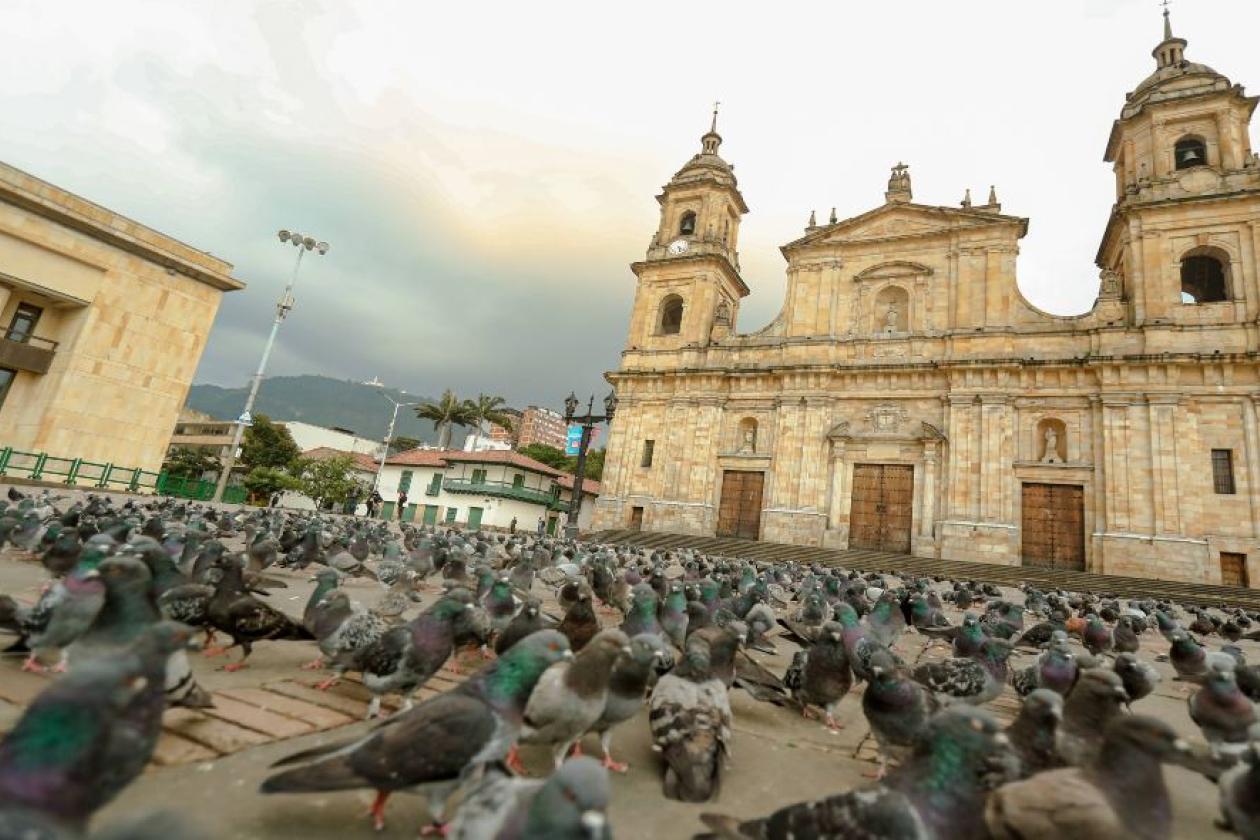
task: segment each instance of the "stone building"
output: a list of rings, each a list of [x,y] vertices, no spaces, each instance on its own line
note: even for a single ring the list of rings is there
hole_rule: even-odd
[[[227,263],[10,166],[0,164],[0,367],[0,446],[145,470],[159,469],[224,292],[244,288]]]
[[[1088,313],[1063,318],[1039,310],[1022,297],[1016,281],[1016,255],[1029,220],[1004,212],[992,190],[986,202],[949,207],[915,203],[907,166],[895,166],[882,205],[853,218],[809,224],[802,237],[781,247],[787,263],[786,301],[773,323],[753,333],[736,331],[740,300],[748,295],[737,253],[740,218],[748,211],[714,126],[701,140],[702,149],[662,189],[659,226],[643,260],[633,264],[637,287],[622,367],[608,375],[620,398],[593,528],[630,528],[737,537],[1208,582],[1260,580],[1260,434],[1257,429],[1260,292],[1260,160],[1251,148],[1247,125],[1258,100],[1204,64],[1192,63],[1165,18],[1165,36],[1153,52],[1157,68],[1127,96],[1103,155],[1115,169],[1116,198],[1095,259],[1101,272],[1096,303]]]

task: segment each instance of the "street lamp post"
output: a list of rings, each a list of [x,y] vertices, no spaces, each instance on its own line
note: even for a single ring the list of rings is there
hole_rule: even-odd
[[[423,403],[416,403],[398,402],[381,393],[381,396],[394,406],[389,426],[384,440],[384,444],[373,486],[374,491],[379,492],[381,477],[390,446],[392,442],[398,414],[401,407],[414,407]]]
[[[294,306],[293,292],[304,252],[313,251],[322,256],[329,250],[329,243],[283,229],[278,232],[280,242],[291,244],[297,248],[297,256],[292,275],[276,308],[276,315],[256,373],[252,381],[244,408],[235,426],[232,443],[216,486],[214,501],[221,502],[232,470],[234,468],[245,427],[252,424],[252,411],[271,352],[280,326]]]
[[[611,390],[604,400],[605,414],[601,416],[593,414],[593,395],[588,401],[587,413],[583,415],[575,415],[580,402],[572,391],[565,401],[565,419],[567,426],[576,423],[582,427],[574,478],[574,488],[570,505],[569,518],[565,529],[566,537],[576,540],[579,529],[578,521],[580,517],[585,479],[584,475],[586,456],[594,426],[601,422],[612,422],[617,405],[616,393]]]

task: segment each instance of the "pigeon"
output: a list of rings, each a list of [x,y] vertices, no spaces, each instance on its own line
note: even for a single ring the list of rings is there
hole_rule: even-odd
[[[93,552],[62,580],[51,585],[25,617],[23,628],[27,634],[26,645],[31,653],[22,666],[23,671],[43,671],[40,659],[43,651],[61,648],[61,658],[53,670],[62,671],[67,667],[69,645],[83,633],[95,620],[105,600],[106,590],[97,567],[103,556],[98,552]]]
[[[989,788],[1014,776],[1016,762],[994,718],[983,709],[957,705],[935,715],[916,743],[913,755],[881,784],[809,802],[790,805],[763,819],[742,821],[719,814],[703,813],[700,818],[713,832],[708,838],[894,838],[912,840],[969,840],[984,836],[983,805]]]
[[[529,696],[544,671],[552,664],[572,655],[567,640],[558,631],[542,630],[525,639],[451,691],[430,697],[410,710],[396,715],[357,739],[302,751],[278,762],[277,767],[298,764],[266,779],[259,790],[264,793],[290,793],[372,788],[377,792],[371,810],[374,827],[383,828],[386,802],[394,791],[423,786],[429,795],[431,816],[437,817],[445,808],[440,807],[471,765],[503,760],[514,745]]]
[[[239,561],[233,556],[223,555],[215,561],[214,567],[222,572],[207,609],[207,616],[212,626],[230,636],[232,640],[231,647],[241,646],[243,655],[239,661],[224,666],[225,670],[234,671],[244,667],[254,642],[262,640],[312,640],[314,636],[300,624],[246,592],[243,581],[243,571]],[[223,653],[221,649],[212,653]]]
[[[1162,762],[1175,762],[1194,768],[1196,759],[1191,749],[1166,722],[1150,717],[1124,714],[1109,723],[1103,736],[1103,746],[1084,767],[1057,768],[994,790],[984,807],[984,823],[992,837],[1002,840],[1033,840],[1037,838],[1171,838],[1172,809],[1162,770]]]
[[[606,813],[610,797],[608,771],[590,757],[576,757],[567,761],[547,779],[525,779],[511,775],[501,765],[488,768],[479,781],[464,797],[446,835],[451,840],[524,840],[528,838],[611,840],[612,835]]]
[[[1176,680],[1200,683],[1207,677],[1213,668],[1234,670],[1236,662],[1226,653],[1210,652],[1184,630],[1175,630],[1170,635],[1171,645],[1169,659],[1176,672]]]
[[[489,591],[482,600],[482,605],[488,615],[493,633],[498,634],[506,627],[516,613],[516,600],[513,594],[510,579],[505,576],[500,576],[493,581]]]
[[[600,631],[571,661],[556,663],[542,675],[529,698],[520,737],[521,744],[544,744],[552,747],[555,766],[559,768],[566,754],[601,716],[606,702],[611,670],[619,655],[630,653],[629,640],[621,630],[610,628]]]
[[[1133,703],[1151,694],[1156,684],[1160,682],[1161,676],[1154,666],[1137,658],[1133,653],[1124,652],[1116,656],[1113,669],[1121,678],[1124,687],[1129,699],[1126,704],[1131,709]]]
[[[1252,741],[1240,761],[1221,775],[1218,785],[1223,827],[1233,831],[1246,840],[1257,840],[1260,836],[1260,742]]]
[[[977,657],[960,658],[956,657],[925,662],[917,666],[912,673],[913,678],[931,690],[942,704],[961,702],[979,705],[989,702],[1000,694],[1007,680],[1007,661],[1012,649],[1010,642],[997,639],[987,639]]]
[[[521,639],[548,626],[548,622],[542,615],[540,603],[537,598],[530,597],[521,607],[515,616],[495,639],[494,648],[496,654],[500,655]]]
[[[83,828],[94,812],[114,798],[143,771],[159,738],[164,701],[165,666],[172,654],[189,644],[191,629],[172,622],[158,622],[146,626],[132,644],[113,655],[81,663],[38,695],[11,731],[0,742],[0,803],[45,814],[74,828]]]
[[[662,677],[653,691],[649,706],[649,721],[654,749],[660,752],[665,763],[663,791],[667,798],[689,802],[706,802],[718,795],[727,749],[732,737],[732,717],[727,686],[713,671],[713,652],[710,637],[703,630],[688,637],[682,660],[671,672]]]
[[[1139,632],[1134,625],[1134,618],[1129,615],[1121,615],[1117,620],[1112,633],[1114,651],[1118,654],[1125,653],[1137,653],[1140,647]]]
[[[1112,649],[1114,642],[1111,629],[1106,626],[1098,615],[1092,614],[1086,618],[1086,624],[1082,634],[1082,643],[1091,654],[1096,657],[1108,652]]]
[[[929,718],[937,709],[937,703],[933,695],[922,685],[910,678],[904,667],[900,666],[891,653],[881,649],[872,656],[870,662],[870,678],[862,697],[862,709],[879,748],[879,765],[874,778],[883,778],[886,774],[889,760],[899,763],[907,756],[921,733],[926,729]]]
[[[656,592],[648,583],[639,583],[633,587],[629,609],[620,628],[628,637],[645,633],[667,637],[658,621],[658,597]]]
[[[887,590],[878,599],[865,619],[869,635],[885,647],[891,648],[905,629],[907,621],[898,604],[895,594]]]
[[[583,590],[576,595],[571,606],[557,629],[565,635],[575,653],[583,649],[600,631],[600,624],[593,607],[590,592]]]
[[[1056,635],[1032,665],[1012,674],[1012,684],[1020,696],[1026,696],[1036,689],[1046,688],[1066,697],[1075,684],[1080,672],[1076,659],[1068,644],[1066,634],[1061,631],[1056,631]]]
[[[1189,715],[1210,745],[1217,750],[1239,751],[1248,742],[1249,730],[1257,720],[1255,705],[1239,690],[1233,671],[1214,669],[1205,679],[1201,687],[1188,700]]]
[[[819,706],[824,709],[826,726],[833,731],[841,728],[834,715],[836,707],[848,692],[852,684],[852,676],[843,640],[844,627],[836,621],[824,624],[814,645],[796,653],[783,682],[800,705],[803,716],[812,717],[810,706]]]
[[[341,590],[335,590],[325,598],[314,623],[314,634],[326,665],[334,670],[334,674],[318,686],[323,690],[335,683],[345,671],[355,669],[357,654],[377,641],[390,628],[384,619],[351,604],[348,594]]]
[[[612,771],[625,773],[629,768],[628,764],[615,761],[611,753],[612,729],[619,724],[634,717],[643,706],[650,682],[658,669],[670,663],[672,658],[665,644],[659,637],[648,634],[642,634],[630,639],[630,652],[619,655],[612,668],[604,707],[600,716],[590,729],[600,735],[603,766]]]
[[[1058,753],[1067,764],[1082,766],[1090,764],[1100,748],[1102,733],[1110,721],[1123,714],[1121,706],[1129,701],[1121,678],[1115,672],[1098,668],[1083,671],[1076,686],[1065,701],[1062,721],[1059,728]]]
[[[683,649],[687,633],[688,621],[688,615],[686,609],[686,598],[682,584],[676,581],[670,585],[667,594],[659,606],[658,620],[666,638],[679,650]]]
[[[1056,737],[1059,724],[1063,716],[1064,699],[1062,695],[1048,688],[1037,688],[1025,697],[1017,717],[1007,729],[1006,734],[1019,760],[1021,778],[1027,778],[1037,773],[1063,765],[1058,755]]]
[[[415,692],[427,682],[452,655],[457,626],[470,615],[474,608],[471,593],[460,588],[443,596],[409,623],[387,629],[380,637],[355,652],[355,664],[362,673],[364,686],[373,693],[367,712],[368,719],[379,715],[382,694],[393,692],[402,693],[404,710],[411,709]]]

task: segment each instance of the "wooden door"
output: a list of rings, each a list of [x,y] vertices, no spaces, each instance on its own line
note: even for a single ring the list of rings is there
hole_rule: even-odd
[[[762,505],[764,472],[726,470],[723,474],[723,480],[716,533],[717,537],[729,537],[754,540],[759,538],[760,515]]]
[[[438,513],[438,505],[427,505],[424,507],[423,524],[431,526],[436,525]]]
[[[641,506],[632,506],[629,524],[629,529],[636,531],[641,531],[643,526],[644,514],[644,508]]]
[[[853,474],[849,546],[855,548],[902,553],[909,553],[911,544],[913,489],[913,469],[912,465],[855,464]]]
[[[1024,483],[1022,493],[1022,558],[1025,565],[1083,571],[1085,567],[1084,532],[1083,486],[1075,485]]]
[[[479,507],[470,507],[468,517],[468,528],[474,530],[479,528],[481,523],[483,512],[483,508]]]
[[[1246,565],[1246,555],[1240,553],[1220,552],[1221,584],[1230,586],[1249,587]]]

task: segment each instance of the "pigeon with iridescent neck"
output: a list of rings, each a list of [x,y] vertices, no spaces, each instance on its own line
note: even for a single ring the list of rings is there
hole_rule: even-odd
[[[527,637],[453,690],[433,696],[408,711],[397,714],[359,738],[302,751],[283,760],[276,766],[298,764],[267,779],[259,789],[264,793],[297,793],[371,788],[377,792],[371,810],[374,826],[383,827],[385,805],[392,792],[419,787],[429,795],[431,817],[440,819],[446,799],[473,766],[506,759],[522,726],[525,707],[538,680],[550,665],[572,655],[566,639],[556,631],[544,630]]]

